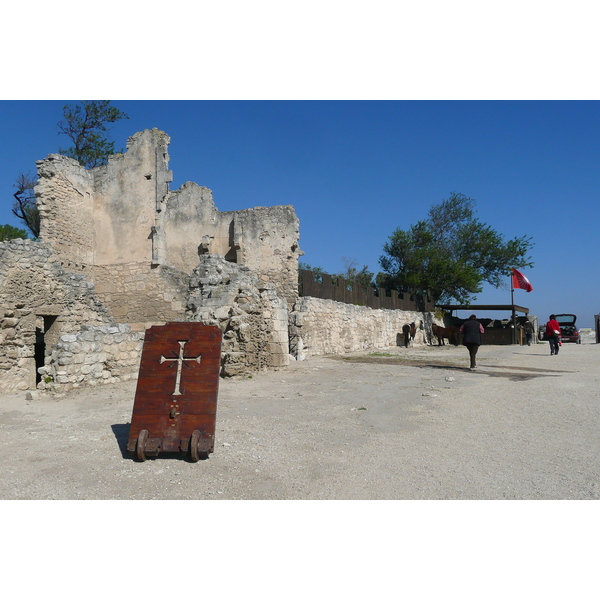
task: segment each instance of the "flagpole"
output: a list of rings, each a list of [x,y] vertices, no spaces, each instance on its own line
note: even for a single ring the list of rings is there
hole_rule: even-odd
[[[513,332],[513,344],[517,343],[516,342],[516,321],[515,317],[514,298],[514,288],[513,271],[511,268],[511,273],[510,277],[511,281],[511,304]]]
[[[511,305],[515,306],[514,305],[514,291],[513,274],[511,269],[510,282],[511,280]]]

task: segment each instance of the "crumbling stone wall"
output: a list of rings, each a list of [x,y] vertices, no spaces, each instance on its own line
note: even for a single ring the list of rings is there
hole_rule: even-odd
[[[93,284],[87,280],[85,274],[66,270],[55,258],[53,251],[45,243],[19,239],[0,243],[0,391],[6,393],[37,388],[51,391],[64,390],[81,385],[93,385],[137,378],[144,335],[143,331],[133,331],[129,325],[115,323],[96,295]]]
[[[157,129],[140,131],[129,138],[126,152],[109,157],[108,164],[88,171],[74,160],[54,154],[38,162],[39,182],[35,190],[41,214],[41,237],[55,252],[58,260],[69,269],[85,272],[92,283],[96,284],[98,296],[117,321],[135,325],[183,319],[188,279],[202,254],[220,254],[228,261],[251,268],[263,282],[271,283],[290,308],[296,296],[297,274],[299,223],[293,207],[287,206],[221,212],[215,207],[210,189],[188,182],[175,191],[168,190],[173,175],[169,168],[169,135]]]
[[[239,211],[220,212],[214,204],[211,190],[188,181],[176,191],[170,191],[169,136],[155,128],[137,133],[128,140],[126,153],[112,156],[106,165],[88,171],[72,159],[54,154],[38,162],[39,181],[35,189],[41,216],[41,243],[19,240],[0,245],[0,391],[40,388],[53,390],[136,378],[145,328],[153,324],[186,320],[218,325],[223,332],[222,375],[242,375],[266,368],[286,367],[290,360],[316,354],[344,352],[394,344],[404,322],[421,322],[426,316],[395,311],[379,311],[327,301],[297,297],[299,221],[292,206],[257,207]]]
[[[163,267],[149,270],[147,263],[125,263],[107,266],[96,266],[94,270],[95,289],[99,297],[117,322],[130,324],[135,330],[141,331],[154,322],[185,321],[185,307],[189,286],[190,276],[170,267]]]
[[[299,221],[292,206],[258,207],[239,211],[219,212],[213,202],[211,190],[189,182],[176,191],[169,193],[156,227],[156,238],[161,245],[157,253],[164,247],[164,253],[161,264],[168,264],[182,272],[189,272],[190,266],[198,264],[198,257],[204,255],[219,255],[229,262],[250,268],[262,281],[272,284],[277,293],[291,306],[297,295],[298,257],[302,255],[298,245],[299,231]]]
[[[336,355],[351,352],[377,348],[384,348],[398,345],[403,325],[414,322],[417,328],[414,344],[427,344],[426,332],[431,329],[431,323],[435,320],[440,326],[444,323],[435,319],[433,314],[409,311],[378,309],[310,297],[302,297],[297,300],[290,316],[290,352],[296,359],[301,360],[313,356],[329,354]]]
[[[56,343],[61,335],[78,331],[83,324],[102,324],[110,321],[107,311],[95,296],[92,285],[83,274],[66,271],[53,257],[51,249],[45,244],[28,240],[13,240],[0,243],[0,371],[0,390],[7,392],[26,389],[34,389],[36,385],[36,344],[43,335],[46,346]]]
[[[292,206],[277,206],[270,208],[258,207],[238,212],[235,216],[235,231],[239,232],[236,237],[241,240],[238,251],[239,262],[254,271],[262,281],[271,283],[281,298],[285,299],[290,310],[298,295],[298,258],[303,254],[298,247],[299,231],[299,221]]]
[[[223,333],[222,354],[222,375],[233,376],[269,368],[286,367],[289,363],[288,314],[286,302],[277,296],[273,285],[262,282],[249,268],[227,262],[219,255],[206,255],[201,257],[199,266],[195,269],[190,282],[190,293],[185,319],[218,326]]]
[[[55,255],[55,260],[67,265],[69,269],[90,272],[94,259],[93,177],[92,172],[88,172],[73,159],[56,154],[51,154],[46,159],[37,162],[39,178],[35,188],[40,216],[40,238],[51,247]]]
[[[137,378],[145,332],[133,332],[128,324],[112,324],[102,325],[83,325],[80,331],[70,334],[62,334],[47,357],[46,364],[39,369],[42,377],[37,389],[55,391],[65,391],[83,385],[93,386],[105,383],[114,383]]]

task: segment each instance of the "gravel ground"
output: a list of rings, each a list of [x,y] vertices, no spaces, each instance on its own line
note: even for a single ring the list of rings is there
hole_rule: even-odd
[[[558,356],[550,356],[547,342],[526,346],[481,346],[477,370],[468,371],[468,353],[463,346],[396,348],[337,357],[320,357],[293,364],[290,368],[242,379],[220,381],[215,452],[208,459],[194,464],[177,455],[163,455],[139,464],[127,455],[126,447],[136,382],[76,390],[63,396],[27,399],[25,394],[0,396],[0,499],[229,499],[233,500],[306,499],[455,499],[459,500],[592,499],[600,498],[599,379],[600,348],[591,338],[580,345],[564,344]]]

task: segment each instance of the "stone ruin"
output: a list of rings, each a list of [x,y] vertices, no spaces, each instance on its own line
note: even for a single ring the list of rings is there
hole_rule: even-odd
[[[39,179],[35,189],[41,220],[40,242],[17,240],[0,243],[0,390],[7,392],[37,388],[52,389],[116,381],[136,377],[144,331],[149,325],[188,320],[218,323],[224,330],[223,375],[238,375],[251,370],[288,365],[287,314],[297,297],[297,277],[299,222],[292,206],[261,207],[222,213],[215,207],[210,189],[188,182],[175,191],[169,190],[169,136],[156,129],[140,132],[129,138],[126,153],[112,156],[107,165],[87,170],[72,159],[54,153],[37,163]]]
[[[218,325],[223,332],[222,367],[223,376],[238,376],[264,369],[286,367],[290,361],[333,349],[345,351],[383,343],[401,327],[401,321],[419,318],[419,314],[377,316],[374,327],[373,314],[403,311],[372,311],[365,316],[363,307],[335,309],[334,302],[298,299],[299,221],[292,206],[259,207],[221,213],[215,206],[210,189],[188,182],[171,192],[168,147],[170,139],[164,132],[155,129],[138,132],[128,140],[126,153],[112,156],[107,165],[87,170],[74,160],[54,153],[37,163],[39,179],[35,189],[41,220],[40,241],[16,240],[0,243],[0,392],[40,389],[54,391],[136,378],[145,331],[149,326],[174,321],[195,321]],[[348,318],[363,324],[348,329]],[[325,332],[322,327],[323,317],[331,324]]]

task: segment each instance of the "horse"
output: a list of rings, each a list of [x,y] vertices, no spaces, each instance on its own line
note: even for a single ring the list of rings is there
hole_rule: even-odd
[[[432,332],[434,336],[438,339],[438,346],[445,345],[444,338],[447,338],[450,344],[451,339],[454,339],[454,345],[458,345],[459,328],[454,326],[446,327],[441,327],[434,323],[432,326]]]
[[[416,325],[414,322],[410,324],[410,332],[409,330],[410,341],[413,342],[416,334]]]

